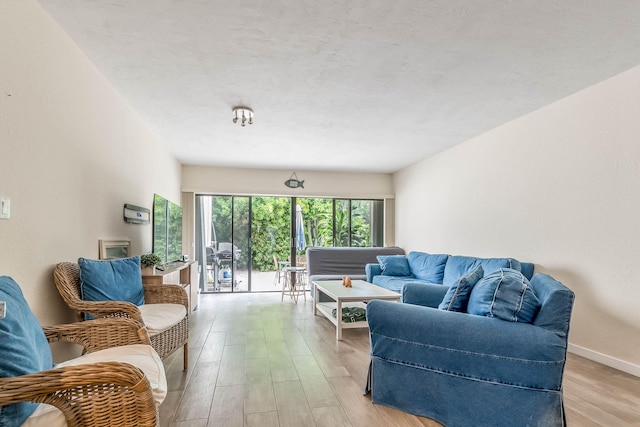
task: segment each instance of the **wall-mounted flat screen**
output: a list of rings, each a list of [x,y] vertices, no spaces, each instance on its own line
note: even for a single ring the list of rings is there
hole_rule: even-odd
[[[153,223],[153,252],[163,260],[163,264],[180,260],[182,256],[182,208],[178,205],[156,194],[154,196]]]

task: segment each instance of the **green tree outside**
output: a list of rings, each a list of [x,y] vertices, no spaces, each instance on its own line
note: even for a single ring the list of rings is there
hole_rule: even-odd
[[[252,269],[258,271],[271,271],[275,269],[274,256],[279,260],[285,260],[289,258],[291,230],[290,221],[291,216],[290,197],[252,197],[234,196],[233,201],[233,242],[241,252],[238,268],[247,268],[249,259],[249,200],[251,200],[251,255]],[[333,199],[319,198],[297,198],[297,203],[302,209],[306,242],[308,247],[349,246],[349,236],[351,241],[351,246],[370,247],[371,201],[342,199],[336,200],[335,221],[335,237],[334,224]],[[215,225],[217,242],[231,242],[232,196],[213,196],[212,201],[212,219]],[[306,250],[300,250],[298,255],[303,255]]]

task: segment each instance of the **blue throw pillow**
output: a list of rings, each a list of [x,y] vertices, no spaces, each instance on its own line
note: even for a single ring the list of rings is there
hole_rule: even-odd
[[[11,278],[7,276],[0,276],[0,301],[6,301],[6,317],[0,320],[0,377],[5,378],[35,373],[52,368],[53,364],[50,347],[41,326],[29,307],[17,283]],[[30,402],[21,402],[0,407],[0,426],[10,427],[19,426],[31,415],[38,405]]]
[[[466,312],[470,295],[474,287],[483,277],[484,271],[481,265],[478,265],[474,270],[461,278],[457,283],[457,284],[449,288],[443,300],[438,307],[439,309],[444,310],[460,312]]]
[[[532,323],[541,306],[540,302],[529,282],[523,274],[516,270],[507,268],[502,268],[481,279],[472,290],[468,304],[467,313],[472,314],[498,318],[503,320],[515,322]]]
[[[80,269],[80,279],[82,299],[86,301],[127,301],[139,306],[144,304],[144,290],[142,284],[139,255],[134,257],[108,260],[90,260],[83,258],[79,258],[78,262]]]
[[[443,281],[442,283],[447,286],[452,286],[463,276],[477,267],[477,265],[482,265],[486,275],[489,274],[501,268],[510,268],[520,271],[520,262],[511,258],[480,258],[467,256],[451,255],[448,260],[445,267]]]
[[[410,276],[411,272],[409,266],[406,256],[402,255],[389,255],[385,256],[379,255],[377,259],[381,267],[382,275],[395,276]]]
[[[407,259],[410,269],[412,275],[418,279],[426,281],[430,283],[439,284],[443,283],[444,271],[449,255],[445,254],[431,254],[420,252],[416,252],[412,251],[407,255]]]

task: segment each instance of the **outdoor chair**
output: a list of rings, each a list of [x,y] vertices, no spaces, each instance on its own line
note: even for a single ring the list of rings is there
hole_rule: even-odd
[[[306,302],[307,284],[308,284],[306,267],[298,266],[287,266],[282,268],[282,271],[284,276],[281,293],[281,301],[284,301],[285,294],[289,295],[297,304],[298,298],[301,294]]]
[[[54,271],[54,281],[59,292],[67,305],[74,310],[79,321],[85,320],[85,314],[95,318],[124,317],[131,318],[146,326],[150,337],[151,345],[158,353],[163,360],[183,346],[183,364],[184,370],[188,370],[188,337],[189,333],[188,298],[184,289],[180,285],[154,284],[142,284],[144,291],[144,304],[139,306],[133,303],[124,301],[87,301],[83,300],[81,291],[80,268],[77,263],[63,262],[57,264]]]
[[[283,267],[287,267],[291,264],[290,263],[289,261],[279,261],[276,256],[277,255],[273,255],[274,264],[276,271],[273,284],[275,286],[280,283],[283,272]]]
[[[307,262],[306,255],[296,255],[296,266],[298,267],[302,267],[306,268]]]
[[[99,319],[63,325],[41,327],[26,302],[18,285],[10,277],[4,276],[0,278],[0,300],[6,301],[9,308],[4,319],[0,319],[0,352],[3,356],[0,362],[0,425],[20,425],[53,427],[108,426],[142,427],[158,425],[158,407],[165,398],[167,390],[166,378],[161,359],[151,346],[146,329],[134,320],[121,318]],[[54,366],[49,343],[66,342],[81,345],[84,355]]]

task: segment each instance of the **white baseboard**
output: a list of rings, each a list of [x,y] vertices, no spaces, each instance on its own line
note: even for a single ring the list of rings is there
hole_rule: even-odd
[[[624,372],[637,377],[640,377],[640,366],[605,354],[572,344],[568,344],[568,350],[569,352],[585,358]]]

